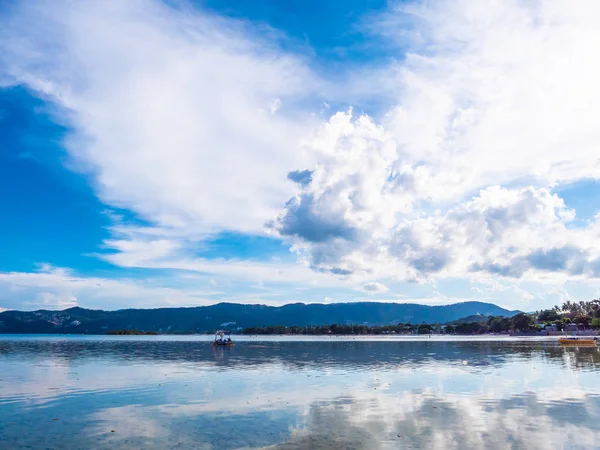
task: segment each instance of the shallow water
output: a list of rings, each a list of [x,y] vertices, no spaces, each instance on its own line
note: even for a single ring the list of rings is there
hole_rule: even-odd
[[[51,449],[193,448],[204,449],[386,449],[390,448],[523,449],[600,448],[600,351],[596,348],[560,348],[553,339],[458,339],[308,338],[256,338],[241,340],[231,349],[212,349],[203,337],[116,337],[0,336],[0,449],[34,448]]]

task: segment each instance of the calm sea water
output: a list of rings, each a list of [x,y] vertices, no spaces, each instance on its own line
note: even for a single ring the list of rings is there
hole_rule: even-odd
[[[0,449],[259,449],[394,449],[401,448],[450,449],[523,449],[600,448],[600,351],[595,348],[560,348],[554,341],[542,340],[361,339],[341,338],[296,339],[256,338],[239,341],[231,350],[210,348],[206,339],[191,337],[98,337],[0,336]]]

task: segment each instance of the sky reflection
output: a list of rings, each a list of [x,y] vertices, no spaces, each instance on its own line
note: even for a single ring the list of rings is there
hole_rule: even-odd
[[[357,448],[598,448],[600,444],[600,391],[598,384],[600,353],[596,348],[560,348],[552,342],[324,341],[243,341],[230,350],[210,348],[205,342],[178,340],[29,339],[1,337],[0,342],[0,448],[175,448],[226,449],[275,448],[280,449]]]

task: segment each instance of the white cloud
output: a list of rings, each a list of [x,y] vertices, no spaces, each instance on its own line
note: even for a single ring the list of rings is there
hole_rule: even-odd
[[[51,267],[46,265],[38,272],[0,272],[0,300],[5,305],[18,309],[62,309],[78,305],[89,308],[116,309],[133,306],[139,307],[180,306],[192,306],[216,303],[215,299],[210,297],[215,293],[188,286],[178,287],[163,287],[160,279],[116,279],[75,275],[67,269]]]
[[[389,288],[383,284],[378,282],[369,282],[362,285],[362,291],[367,293],[371,295],[385,293],[389,292]]]
[[[12,16],[0,18],[0,64],[4,77],[11,77],[14,83],[21,83],[58,105],[58,118],[71,127],[72,133],[65,142],[73,167],[91,175],[96,191],[103,202],[133,211],[156,226],[194,235],[226,229],[259,232],[266,218],[273,215],[292,193],[292,185],[286,181],[286,173],[303,164],[304,157],[297,144],[312,120],[293,107],[285,109],[286,99],[295,99],[317,89],[318,83],[301,60],[280,50],[274,33],[251,29],[243,23],[184,8],[175,9],[153,0],[83,2],[60,0],[55,2],[35,1],[14,5]]]
[[[408,265],[407,274],[416,278],[433,274],[466,276],[473,272],[485,272],[503,276],[520,277],[529,272],[561,272],[570,276],[600,278],[598,263],[599,253],[593,243],[599,231],[594,226],[584,229],[569,228],[569,223],[573,216],[572,211],[566,208],[562,200],[545,189],[525,188],[517,191],[491,186],[468,202],[450,210],[446,213],[413,220],[404,220],[394,229],[390,247],[390,254]]]
[[[266,262],[219,258],[215,259],[200,258],[196,257],[185,249],[185,242],[152,239],[146,240],[137,240],[139,236],[127,239],[110,241],[110,247],[118,252],[98,255],[97,256],[119,267],[132,268],[162,269],[192,272],[198,272],[209,275],[222,276],[236,280],[251,281],[255,283],[265,282],[315,285],[328,286],[342,286],[346,282],[314,271],[304,264],[290,263],[284,263],[277,261]]]
[[[544,184],[600,176],[600,161],[597,145],[600,135],[595,119],[600,112],[600,91],[597,87],[600,76],[600,61],[595,50],[600,43],[600,4],[592,0],[579,1],[576,9],[566,0],[551,0],[543,2],[446,0],[438,2],[421,2],[401,3],[377,22],[377,29],[402,48],[399,52],[405,52],[408,44],[410,49],[404,61],[386,69],[386,77],[395,93],[397,103],[383,120],[387,130],[394,134],[401,160],[419,164],[429,182],[422,185],[422,196],[454,200],[458,196],[486,186],[528,180]],[[416,39],[407,43],[406,22],[412,23]]]
[[[296,265],[281,266],[273,264],[254,263],[247,261],[190,260],[165,262],[165,268],[180,270],[174,275],[159,270],[146,272],[145,276],[129,277],[122,274],[113,274],[112,278],[77,274],[68,269],[42,264],[37,272],[0,272],[0,302],[4,308],[27,310],[40,309],[64,309],[74,306],[111,310],[132,307],[145,308],[171,306],[204,306],[224,302],[250,304],[254,303],[278,306],[283,304],[299,302],[312,303],[332,302],[331,297],[322,295],[335,289],[337,301],[363,301],[362,296],[356,296],[356,286],[352,280],[341,280],[316,273],[308,268]]]
[[[35,296],[35,304],[40,305],[40,309],[50,308],[51,309],[64,309],[73,307],[78,306],[77,299],[75,296],[69,293],[59,293],[59,294],[48,292],[38,292]]]
[[[565,206],[563,200],[546,188],[531,188],[509,189],[498,186],[486,187],[475,196],[444,211],[411,210],[411,203],[417,200],[406,196],[402,176],[393,173],[388,160],[379,157],[387,148],[379,137],[366,133],[377,130],[369,119],[363,117],[352,123],[349,115],[337,115],[324,130],[328,136],[333,128],[339,133],[326,144],[337,159],[333,164],[321,164],[313,171],[310,181],[300,185],[301,192],[290,201],[273,226],[280,234],[291,238],[300,254],[317,270],[336,274],[387,277],[395,277],[405,280],[425,281],[437,277],[474,277],[481,273],[520,278],[525,275],[544,277],[545,273],[555,272],[571,278],[600,278],[600,253],[595,243],[600,236],[600,223],[594,222],[585,228],[570,227],[576,212]],[[378,167],[368,162],[370,158],[380,162]],[[394,155],[392,145],[386,154]],[[363,164],[352,164],[359,159]]]
[[[352,258],[360,247],[369,249],[371,262],[381,252],[380,239],[386,239],[386,231],[394,226],[397,214],[410,208],[410,200],[401,189],[396,190],[388,181],[392,175],[391,164],[397,159],[395,144],[381,127],[376,126],[369,117],[361,116],[354,122],[350,113],[338,113],[316,133],[313,140],[307,143],[320,161],[309,176],[298,182],[300,193],[289,201],[277,219],[270,226],[282,236],[290,237],[301,255],[308,251],[307,260],[314,269],[341,275],[352,273],[352,269],[339,266],[340,259]]]

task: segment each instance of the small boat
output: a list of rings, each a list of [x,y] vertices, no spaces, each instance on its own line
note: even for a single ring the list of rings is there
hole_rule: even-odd
[[[213,342],[210,344],[213,346],[231,347],[235,343],[231,340],[230,333],[224,330],[220,330],[216,332]]]
[[[595,346],[598,340],[598,336],[592,337],[591,336],[585,337],[569,336],[559,338],[559,343],[562,345],[588,346]]]

